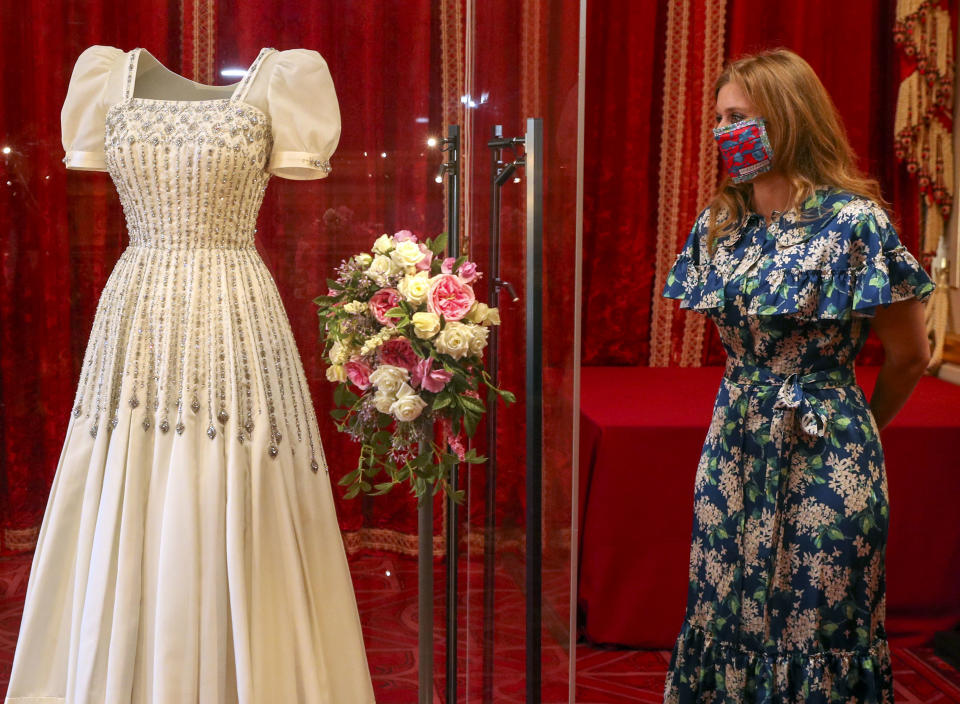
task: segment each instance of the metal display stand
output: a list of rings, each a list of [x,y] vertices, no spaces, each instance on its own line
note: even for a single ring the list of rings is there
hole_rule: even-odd
[[[490,262],[490,307],[500,306],[500,290],[506,287],[517,301],[512,284],[500,278],[500,241],[501,189],[519,167],[524,167],[526,174],[526,386],[526,594],[526,699],[528,704],[539,704],[541,700],[542,498],[542,405],[542,229],[543,219],[542,118],[528,118],[525,137],[503,138],[502,126],[495,125],[492,138],[488,143],[492,157],[491,181]],[[488,447],[486,507],[484,542],[484,618],[482,672],[482,696],[484,704],[493,702],[493,660],[495,593],[495,514],[497,469],[496,438],[497,420],[496,405],[492,403],[488,411],[487,431]],[[488,371],[494,383],[498,384],[498,332],[492,330],[488,348]],[[511,161],[503,160],[507,150],[516,155]],[[516,154],[521,146],[524,154]]]
[[[529,117],[524,137],[504,138],[499,124],[488,144],[492,154],[490,243],[488,272],[490,277],[489,306],[499,307],[501,289],[507,288],[515,302],[518,298],[511,283],[500,278],[500,190],[520,166],[526,171],[526,485],[526,703],[541,703],[542,495],[543,392],[542,377],[542,240],[543,218],[542,119]],[[488,452],[484,544],[484,603],[482,696],[484,704],[493,702],[493,670],[497,454],[496,449],[497,403],[489,403],[487,421]],[[418,501],[418,588],[419,704],[433,704],[433,507],[432,494]],[[456,704],[458,689],[458,512],[456,503],[448,497],[447,548],[446,701]],[[458,125],[450,125],[448,136],[440,141],[440,149],[447,154],[447,161],[441,165],[438,181],[445,175],[448,181],[448,253],[455,258],[460,255],[459,200],[459,179],[460,131]],[[499,332],[494,326],[489,334],[487,368],[494,384],[498,384]],[[458,488],[458,465],[451,467],[449,480],[454,493]],[[522,146],[523,152],[504,162],[504,152],[517,153]]]
[[[433,565],[433,494],[420,499],[418,506],[418,643],[419,658],[418,679],[419,704],[433,704],[433,638],[434,612]],[[446,649],[446,689],[447,701],[455,704],[457,699],[458,603],[458,513],[455,501],[448,497],[448,515],[446,541],[447,596]],[[448,183],[448,254],[455,258],[459,256],[459,203],[460,197],[459,181],[460,129],[458,125],[450,125],[447,137],[439,141],[440,151],[448,156],[438,172],[438,181],[445,175]],[[458,488],[458,464],[451,466],[449,481],[454,493]]]

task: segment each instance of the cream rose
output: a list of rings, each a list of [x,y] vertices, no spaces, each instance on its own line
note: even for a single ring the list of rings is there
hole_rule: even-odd
[[[397,420],[408,422],[416,419],[427,405],[425,401],[419,396],[415,392],[407,383],[403,383],[397,392],[397,397],[390,407],[390,411]]]
[[[327,379],[332,382],[344,382],[347,380],[347,376],[345,366],[341,364],[333,364],[327,368],[326,373]]]
[[[399,271],[391,258],[384,255],[377,255],[372,261],[365,273],[370,278],[378,284],[385,287],[388,283],[388,278]]]
[[[466,320],[475,323],[482,323],[486,316],[489,310],[489,306],[483,302],[476,301],[471,309],[465,317]]]
[[[430,339],[440,331],[440,317],[434,313],[426,312],[416,312],[411,318],[416,336],[421,339]]]
[[[393,238],[386,234],[382,234],[374,243],[372,249],[379,254],[385,254],[391,250],[394,246]]]
[[[374,405],[379,412],[387,414],[391,413],[391,407],[396,399],[392,394],[387,394],[380,390],[379,390],[374,394],[373,401]]]
[[[385,364],[380,366],[373,372],[369,375],[369,381],[381,392],[391,395],[395,395],[400,386],[409,379],[409,372],[405,368]]]
[[[389,255],[396,265],[401,268],[410,267],[414,267],[424,256],[417,243],[410,240],[398,242]]]
[[[494,307],[488,310],[486,315],[482,323],[484,325],[500,325],[501,321],[498,308]]]
[[[427,271],[423,271],[413,275],[407,274],[398,285],[398,289],[404,299],[416,305],[420,305],[425,302],[430,286],[430,279]]]
[[[356,255],[355,255],[354,259],[360,266],[365,267],[369,267],[372,261],[373,257],[368,253],[361,253]]]
[[[332,345],[329,354],[329,359],[332,365],[344,365],[348,358],[348,351],[340,341],[336,340]]]
[[[437,348],[441,353],[449,354],[452,358],[459,359],[470,354],[470,339],[471,335],[467,325],[455,321],[447,323],[443,329],[438,334],[434,341]]]
[[[478,325],[469,326],[470,337],[469,344],[470,354],[476,356],[480,356],[488,343],[489,328]]]

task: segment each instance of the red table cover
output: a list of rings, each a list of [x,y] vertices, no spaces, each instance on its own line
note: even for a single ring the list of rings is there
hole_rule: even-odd
[[[693,506],[693,482],[723,366],[693,368],[583,367],[581,379],[581,441],[579,475],[580,521],[579,600],[582,635],[593,642],[666,649],[672,647],[684,615]],[[901,413],[880,433],[887,467],[890,502],[890,529],[887,551],[887,630],[891,641],[904,647],[927,641],[935,631],[955,627],[960,618],[960,387],[932,377],[923,377]],[[857,379],[869,398],[880,367],[857,367]]]

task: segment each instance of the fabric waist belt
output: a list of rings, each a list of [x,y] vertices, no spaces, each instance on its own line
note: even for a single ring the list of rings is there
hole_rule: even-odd
[[[803,374],[796,372],[783,376],[766,367],[735,362],[728,359],[724,376],[726,380],[735,384],[774,387],[779,387],[774,409],[779,410],[796,409],[799,417],[801,429],[807,434],[820,436],[824,434],[828,417],[822,403],[815,395],[816,389],[856,386],[856,380],[853,363]]]

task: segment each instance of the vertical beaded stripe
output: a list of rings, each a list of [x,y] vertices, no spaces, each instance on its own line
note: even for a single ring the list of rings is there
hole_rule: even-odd
[[[88,422],[93,438],[105,424],[109,431],[118,425],[121,407],[131,413],[142,406],[141,428],[182,435],[192,424],[214,441],[218,436],[248,443],[262,422],[268,433],[267,454],[275,459],[283,450],[295,457],[297,445],[309,447],[309,465],[315,473],[325,463],[301,359],[275,283],[254,246],[255,223],[270,176],[265,170],[273,140],[269,116],[244,100],[265,58],[276,49],[264,47],[228,98],[192,101],[133,97],[140,49],[129,52],[121,100],[107,110],[105,122],[105,160],[124,212],[129,239],[100,296],[72,413]]]

